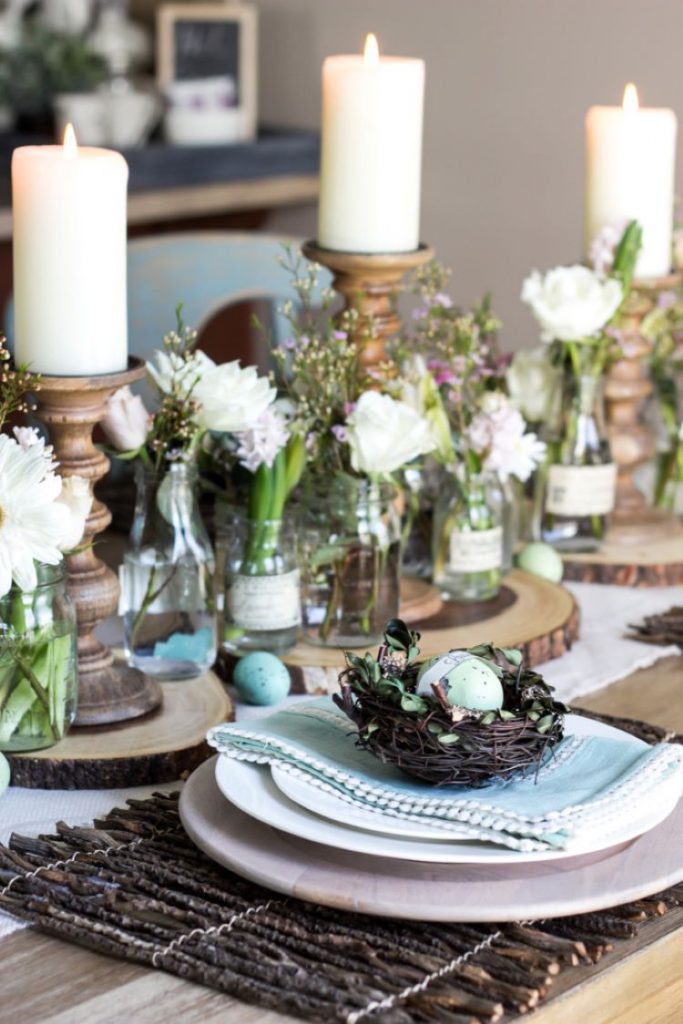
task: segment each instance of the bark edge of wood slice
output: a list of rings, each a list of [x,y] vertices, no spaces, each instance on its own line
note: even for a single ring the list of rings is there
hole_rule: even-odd
[[[182,779],[214,753],[204,739],[209,728],[235,717],[232,702],[217,676],[211,671],[193,680],[162,683],[163,701],[161,708],[144,717],[107,727],[79,728],[71,732],[56,746],[42,750],[7,755],[10,764],[12,785],[27,788],[56,789],[88,789],[125,788],[140,785],[154,785]]]
[[[640,544],[626,545],[607,542],[599,551],[585,554],[564,555],[565,579],[577,582],[644,588],[683,585],[683,536],[673,536]]]

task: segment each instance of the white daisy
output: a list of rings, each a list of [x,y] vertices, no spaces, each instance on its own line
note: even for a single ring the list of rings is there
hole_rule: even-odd
[[[0,597],[8,592],[14,582],[21,590],[33,590],[37,583],[35,562],[57,565],[63,557],[60,548],[61,541],[68,536],[71,524],[71,514],[67,505],[56,502],[62,488],[62,481],[52,470],[46,459],[42,445],[35,444],[24,450],[17,441],[2,433],[0,437]]]

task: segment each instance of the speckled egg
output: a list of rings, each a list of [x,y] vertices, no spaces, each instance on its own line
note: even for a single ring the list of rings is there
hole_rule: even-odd
[[[2,753],[0,753],[0,796],[7,787],[8,787],[10,779],[10,772],[9,763]]]
[[[454,651],[432,659],[422,667],[418,676],[417,692],[431,694],[431,684],[443,679],[449,703],[473,710],[490,710],[502,708],[504,696],[502,685],[496,673],[485,660],[463,651]]]
[[[284,699],[290,691],[290,678],[288,670],[281,660],[272,653],[256,651],[244,656],[239,661],[233,673],[233,681],[241,698],[247,703],[255,705],[272,705]]]
[[[546,543],[534,542],[526,545],[519,554],[517,558],[517,564],[522,570],[555,583],[559,583],[563,576],[563,561],[555,549]]]

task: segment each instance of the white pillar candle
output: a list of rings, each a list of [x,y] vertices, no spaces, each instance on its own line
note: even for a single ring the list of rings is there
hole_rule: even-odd
[[[317,243],[326,248],[342,251],[373,253],[412,251],[418,248],[423,104],[425,67],[423,60],[379,56],[375,36],[368,36],[364,55],[333,56],[326,59],[323,66],[321,177]]]
[[[606,225],[624,223],[636,218],[643,229],[643,244],[636,268],[636,275],[641,278],[659,277],[669,273],[672,265],[672,231],[674,211],[675,156],[677,121],[674,112],[667,108],[640,108],[635,87],[629,84],[625,89],[623,107],[591,107],[586,114],[586,247],[587,251],[593,238]]]
[[[16,363],[28,363],[33,371],[56,376],[89,376],[120,371],[127,367],[126,221],[127,163],[119,153],[103,149],[78,146],[69,125],[63,146],[28,146],[15,149],[12,160],[15,333],[14,350]]]

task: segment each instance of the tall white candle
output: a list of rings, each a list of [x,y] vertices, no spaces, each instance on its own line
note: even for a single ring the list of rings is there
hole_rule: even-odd
[[[636,268],[637,276],[643,278],[659,277],[670,272],[672,263],[672,231],[674,208],[675,155],[677,122],[674,112],[667,108],[640,108],[635,87],[629,84],[625,89],[623,107],[591,107],[586,114],[586,249],[599,230],[607,224],[624,223],[633,219],[638,220],[643,230],[643,244]]]
[[[120,153],[97,148],[79,147],[68,128],[63,146],[28,146],[15,149],[12,158],[14,286],[15,308],[15,362],[27,362],[34,371],[57,376],[87,376],[120,371],[127,366],[126,235],[126,199],[128,167]]]
[[[321,246],[335,250],[373,253],[411,251],[418,248],[423,106],[425,66],[423,60],[379,56],[375,36],[368,36],[364,55],[332,56],[324,61],[322,77],[323,102],[320,200],[318,222],[318,241]]]

